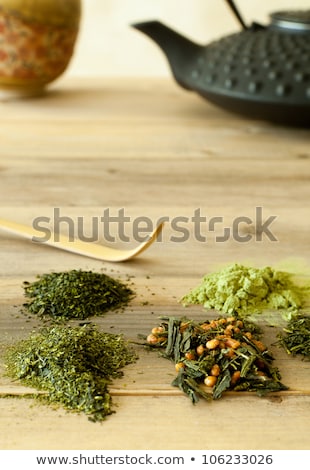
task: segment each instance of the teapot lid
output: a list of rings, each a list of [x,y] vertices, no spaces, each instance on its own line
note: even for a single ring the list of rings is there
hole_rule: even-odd
[[[310,10],[288,10],[284,11],[281,11],[270,14],[271,20],[271,26],[282,29],[294,31],[303,32],[310,32]]]

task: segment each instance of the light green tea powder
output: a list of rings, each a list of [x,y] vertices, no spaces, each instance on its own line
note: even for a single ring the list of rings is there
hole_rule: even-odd
[[[230,314],[237,314],[242,317],[253,314],[260,313],[265,309],[285,310],[291,316],[298,312],[303,304],[306,288],[298,286],[292,280],[292,274],[285,272],[275,270],[270,267],[258,268],[248,267],[238,264],[233,264],[215,273],[204,276],[200,285],[193,289],[186,295],[181,300],[184,306],[191,304],[198,304],[202,305],[207,309],[215,309]]]

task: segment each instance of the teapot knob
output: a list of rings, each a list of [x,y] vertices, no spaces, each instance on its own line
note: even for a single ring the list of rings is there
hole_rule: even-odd
[[[310,33],[310,10],[289,10],[285,11],[274,12],[270,15],[271,19],[271,28],[285,30],[285,32],[290,32]]]

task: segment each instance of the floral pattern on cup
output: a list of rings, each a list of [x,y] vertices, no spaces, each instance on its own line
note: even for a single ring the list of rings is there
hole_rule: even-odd
[[[22,84],[26,82],[43,85],[48,83],[55,79],[64,72],[72,55],[77,34],[77,30],[63,27],[48,26],[36,23],[26,22],[21,18],[12,14],[6,13],[0,10],[0,83],[3,82],[10,84],[10,78],[13,82]]]

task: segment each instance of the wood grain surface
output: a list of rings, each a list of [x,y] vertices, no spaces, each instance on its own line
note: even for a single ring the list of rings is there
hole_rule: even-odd
[[[144,234],[143,230],[164,217],[166,222],[161,238],[135,260],[116,264],[101,262],[36,243],[0,231],[0,315],[1,353],[15,340],[26,337],[41,322],[20,312],[24,299],[22,282],[34,280],[37,274],[74,269],[101,271],[131,283],[137,295],[123,313],[109,313],[93,320],[105,331],[120,332],[134,342],[158,323],[160,315],[186,316],[200,320],[217,317],[218,313],[204,310],[199,306],[184,308],[179,299],[200,282],[203,275],[235,262],[260,267],[267,265],[293,272],[300,283],[310,282],[310,212],[310,132],[306,129],[287,128],[260,121],[252,121],[217,109],[193,94],[180,89],[170,80],[84,80],[62,79],[55,83],[46,96],[36,99],[4,102],[0,107],[0,217],[31,225],[37,219],[45,228],[58,229],[63,233],[94,237],[94,226],[98,228],[98,241],[119,247],[133,247]],[[274,345],[279,328],[269,326],[264,316],[260,322],[288,390],[262,399],[251,393],[227,393],[218,402],[193,404],[170,384],[175,375],[173,364],[136,344],[139,360],[125,369],[123,378],[113,382],[111,389],[116,412],[100,424],[90,423],[85,416],[34,404],[31,390],[5,377],[2,359],[0,382],[0,449],[309,449],[310,363],[290,356]],[[122,227],[115,221],[105,225],[99,218],[107,214],[116,217],[122,212],[127,218]],[[263,224],[271,219],[268,233]],[[73,221],[69,229],[68,218]]]

